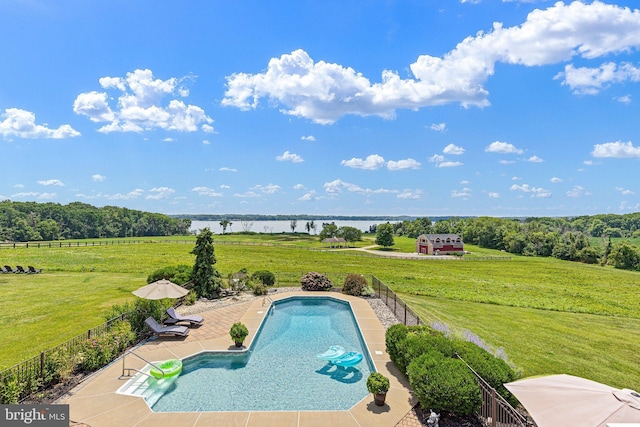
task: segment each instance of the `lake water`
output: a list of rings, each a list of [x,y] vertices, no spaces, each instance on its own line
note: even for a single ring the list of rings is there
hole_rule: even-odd
[[[234,232],[249,231],[259,233],[276,233],[291,232],[291,221],[287,220],[281,221],[232,221],[231,226],[228,226],[226,232]],[[312,229],[310,234],[318,234],[322,229],[322,224],[334,222],[339,227],[350,226],[358,229],[364,232],[368,232],[370,226],[384,223],[387,221],[361,220],[352,221],[346,220],[329,220],[317,219],[313,221],[317,227],[315,231]],[[196,231],[208,227],[213,233],[222,234],[222,228],[219,221],[192,221],[191,227],[191,231]],[[298,220],[295,232],[306,232],[306,220]]]

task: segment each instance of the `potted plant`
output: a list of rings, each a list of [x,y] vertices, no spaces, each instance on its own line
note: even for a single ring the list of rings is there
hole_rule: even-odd
[[[232,326],[230,330],[230,335],[234,342],[237,347],[241,347],[243,344],[244,339],[245,339],[249,332],[247,328],[244,324],[240,322],[235,322]]]
[[[385,399],[390,386],[389,378],[378,372],[372,372],[369,376],[366,383],[368,391],[374,395],[374,401],[376,405],[380,406],[384,405]]]

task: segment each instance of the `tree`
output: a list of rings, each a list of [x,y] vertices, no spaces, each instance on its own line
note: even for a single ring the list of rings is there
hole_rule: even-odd
[[[378,225],[377,229],[376,240],[376,244],[385,247],[389,247],[394,245],[393,232],[393,224],[388,223]]]
[[[241,222],[242,228],[244,232],[250,232],[253,225],[253,221],[243,220]]]
[[[307,221],[305,225],[305,229],[306,229],[308,234],[310,234],[311,228],[311,222]]]
[[[292,233],[295,233],[295,229],[297,226],[297,220],[294,219],[290,221],[290,226]]]
[[[330,238],[335,237],[337,236],[338,228],[335,224],[334,222],[330,223],[323,223],[323,227],[319,235],[319,239],[322,240],[326,238]]]
[[[214,266],[216,260],[213,243],[213,234],[209,228],[203,228],[197,236],[195,248],[190,252],[197,256],[193,268],[192,275],[192,279],[194,283],[194,290],[197,296],[211,298],[221,287],[221,282],[220,275]]]
[[[226,232],[227,227],[231,225],[231,223],[229,220],[225,219],[224,219],[219,222],[221,223],[219,223],[223,230],[223,234],[227,233]]]
[[[353,242],[362,240],[362,234],[361,230],[357,229],[358,228],[348,226],[344,226],[339,228],[337,233],[338,237],[342,237],[348,242]]]
[[[608,262],[616,268],[630,270],[637,270],[640,265],[640,254],[635,246],[625,241],[624,241],[614,245],[608,258]]]

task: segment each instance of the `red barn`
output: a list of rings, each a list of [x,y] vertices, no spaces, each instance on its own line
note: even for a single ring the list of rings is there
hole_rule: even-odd
[[[464,244],[460,236],[453,234],[422,234],[417,238],[416,245],[416,252],[420,254],[438,255],[460,253],[464,253]]]

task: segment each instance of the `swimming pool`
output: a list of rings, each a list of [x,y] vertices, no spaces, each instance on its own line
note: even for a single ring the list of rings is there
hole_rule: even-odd
[[[138,378],[139,390],[155,412],[234,411],[347,410],[367,396],[366,379],[374,367],[349,303],[329,297],[292,297],[273,302],[248,352],[226,352],[202,353],[183,360],[183,373],[173,381]],[[364,355],[363,362],[354,368],[343,368],[326,363],[315,357],[332,345],[340,345],[349,351],[357,351]]]

